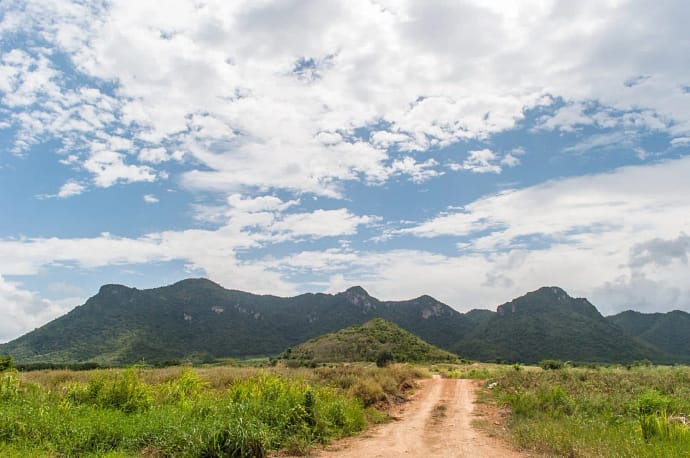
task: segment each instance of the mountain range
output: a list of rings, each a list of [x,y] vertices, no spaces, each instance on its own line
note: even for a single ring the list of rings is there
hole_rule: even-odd
[[[605,318],[585,299],[572,298],[558,287],[544,287],[499,306],[496,312],[477,309],[463,314],[427,295],[403,301],[382,301],[370,296],[362,287],[354,287],[337,294],[307,294],[286,298],[225,289],[207,279],[189,279],[164,287],[141,290],[120,285],[103,285],[97,294],[65,315],[0,347],[0,354],[11,354],[19,364],[92,362],[107,365],[127,364],[137,362],[158,363],[171,360],[211,360],[219,358],[276,355],[288,348],[319,336],[378,318],[391,322],[432,344],[470,359],[515,361],[533,363],[548,357],[578,361],[627,362],[644,359],[660,363],[689,362],[690,344],[690,315],[679,311],[655,314],[627,312]]]

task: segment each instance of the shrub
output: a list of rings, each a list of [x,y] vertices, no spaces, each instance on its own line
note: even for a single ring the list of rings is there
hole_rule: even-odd
[[[542,369],[547,370],[556,370],[564,368],[565,365],[563,361],[556,359],[546,359],[539,362],[539,365]]]
[[[0,400],[6,400],[13,399],[17,397],[19,393],[19,380],[15,372],[11,371],[6,371],[8,372],[0,373]]]
[[[1,372],[14,369],[14,365],[13,358],[9,355],[0,355],[0,372]]]
[[[394,361],[394,357],[392,353],[389,351],[381,351],[383,352],[379,353],[376,359],[376,363],[377,367],[385,367],[392,363]]]
[[[87,404],[116,409],[129,413],[146,410],[152,405],[153,399],[151,387],[142,382],[139,377],[139,373],[133,368],[129,368],[116,376],[114,380],[108,380],[100,375],[93,378],[85,386],[79,383],[73,383],[67,386],[67,398],[75,403]]]
[[[266,450],[267,434],[256,421],[240,417],[232,419],[226,426],[212,434],[206,441],[198,452],[198,456],[204,458],[226,457],[231,458],[264,458],[266,455]]]
[[[387,397],[381,385],[374,380],[370,379],[363,379],[356,382],[351,389],[352,394],[357,398],[361,400],[365,406],[371,406],[379,402],[386,401]]]
[[[179,402],[184,403],[190,400],[196,399],[209,384],[201,380],[197,373],[189,367],[185,367],[174,380],[168,382],[166,387],[168,399],[174,402]]]
[[[682,423],[671,421],[666,412],[662,411],[661,413],[641,416],[639,421],[642,435],[645,441],[649,441],[653,438],[671,441],[686,441],[690,440],[690,427]]]
[[[662,394],[656,389],[646,389],[636,398],[636,403],[638,411],[641,415],[660,414],[670,408],[672,400],[669,397]]]

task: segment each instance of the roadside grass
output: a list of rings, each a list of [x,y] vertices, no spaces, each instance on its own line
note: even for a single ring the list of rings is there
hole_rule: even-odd
[[[314,445],[362,431],[368,423],[383,421],[386,416],[371,407],[386,405],[402,395],[402,391],[413,387],[414,379],[429,374],[423,369],[406,365],[393,365],[380,369],[372,365],[353,364],[312,369],[262,368],[221,366],[200,368],[187,367],[108,369],[85,371],[50,370],[26,372],[7,371],[0,374],[0,456],[146,456],[261,457],[274,450],[284,450],[292,454],[304,454]]]
[[[655,457],[690,456],[690,426],[687,421],[690,411],[690,367],[638,366],[627,369],[623,367],[592,368],[564,368],[556,370],[506,370],[490,379],[492,388],[489,392],[493,401],[511,410],[509,428],[514,442],[521,448],[549,456],[588,457]]]

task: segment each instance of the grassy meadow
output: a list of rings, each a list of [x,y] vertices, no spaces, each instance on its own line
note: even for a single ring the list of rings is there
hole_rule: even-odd
[[[649,366],[580,368],[545,365],[557,369],[491,364],[441,364],[422,366],[395,364],[380,369],[372,364],[349,364],[316,368],[254,367],[250,365],[118,369],[13,371],[0,372],[0,457],[140,456],[153,457],[265,457],[277,452],[300,456],[312,447],[340,437],[359,433],[370,424],[386,420],[380,409],[403,395],[404,390],[413,387],[415,379],[436,373],[448,378],[471,378],[484,380],[486,386],[481,401],[508,408],[509,441],[534,456],[597,457],[663,457],[690,456],[690,367]]]
[[[673,457],[690,456],[690,370],[687,366],[642,366],[637,367],[579,368],[568,367],[552,370],[514,366],[513,370],[503,370],[500,375],[488,378],[488,399],[510,409],[508,428],[516,446],[541,456],[586,457]]]
[[[394,365],[384,368],[360,365],[307,369],[235,367],[225,366],[203,368],[175,367],[160,369],[101,369],[86,371],[52,370],[21,372],[10,370],[0,373],[0,456],[52,456],[247,457],[261,457],[276,449],[293,454],[304,454],[311,446],[362,431],[369,423],[384,420],[384,415],[373,409],[402,394],[401,389],[412,386],[412,380],[426,374],[424,370],[405,365]]]

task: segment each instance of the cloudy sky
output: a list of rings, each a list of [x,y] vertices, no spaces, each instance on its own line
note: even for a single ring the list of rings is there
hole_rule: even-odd
[[[83,303],[102,284],[115,282],[146,289],[191,277],[207,277],[228,288],[283,295],[312,291],[336,292],[358,283],[381,299],[404,299],[427,293],[459,310],[490,308],[543,285],[560,285],[572,295],[588,297],[605,315],[630,308],[645,311],[690,310],[690,9],[685,1],[564,0],[484,1],[168,0],[163,7],[154,0],[1,0],[0,5],[0,315],[0,342],[12,339]]]

